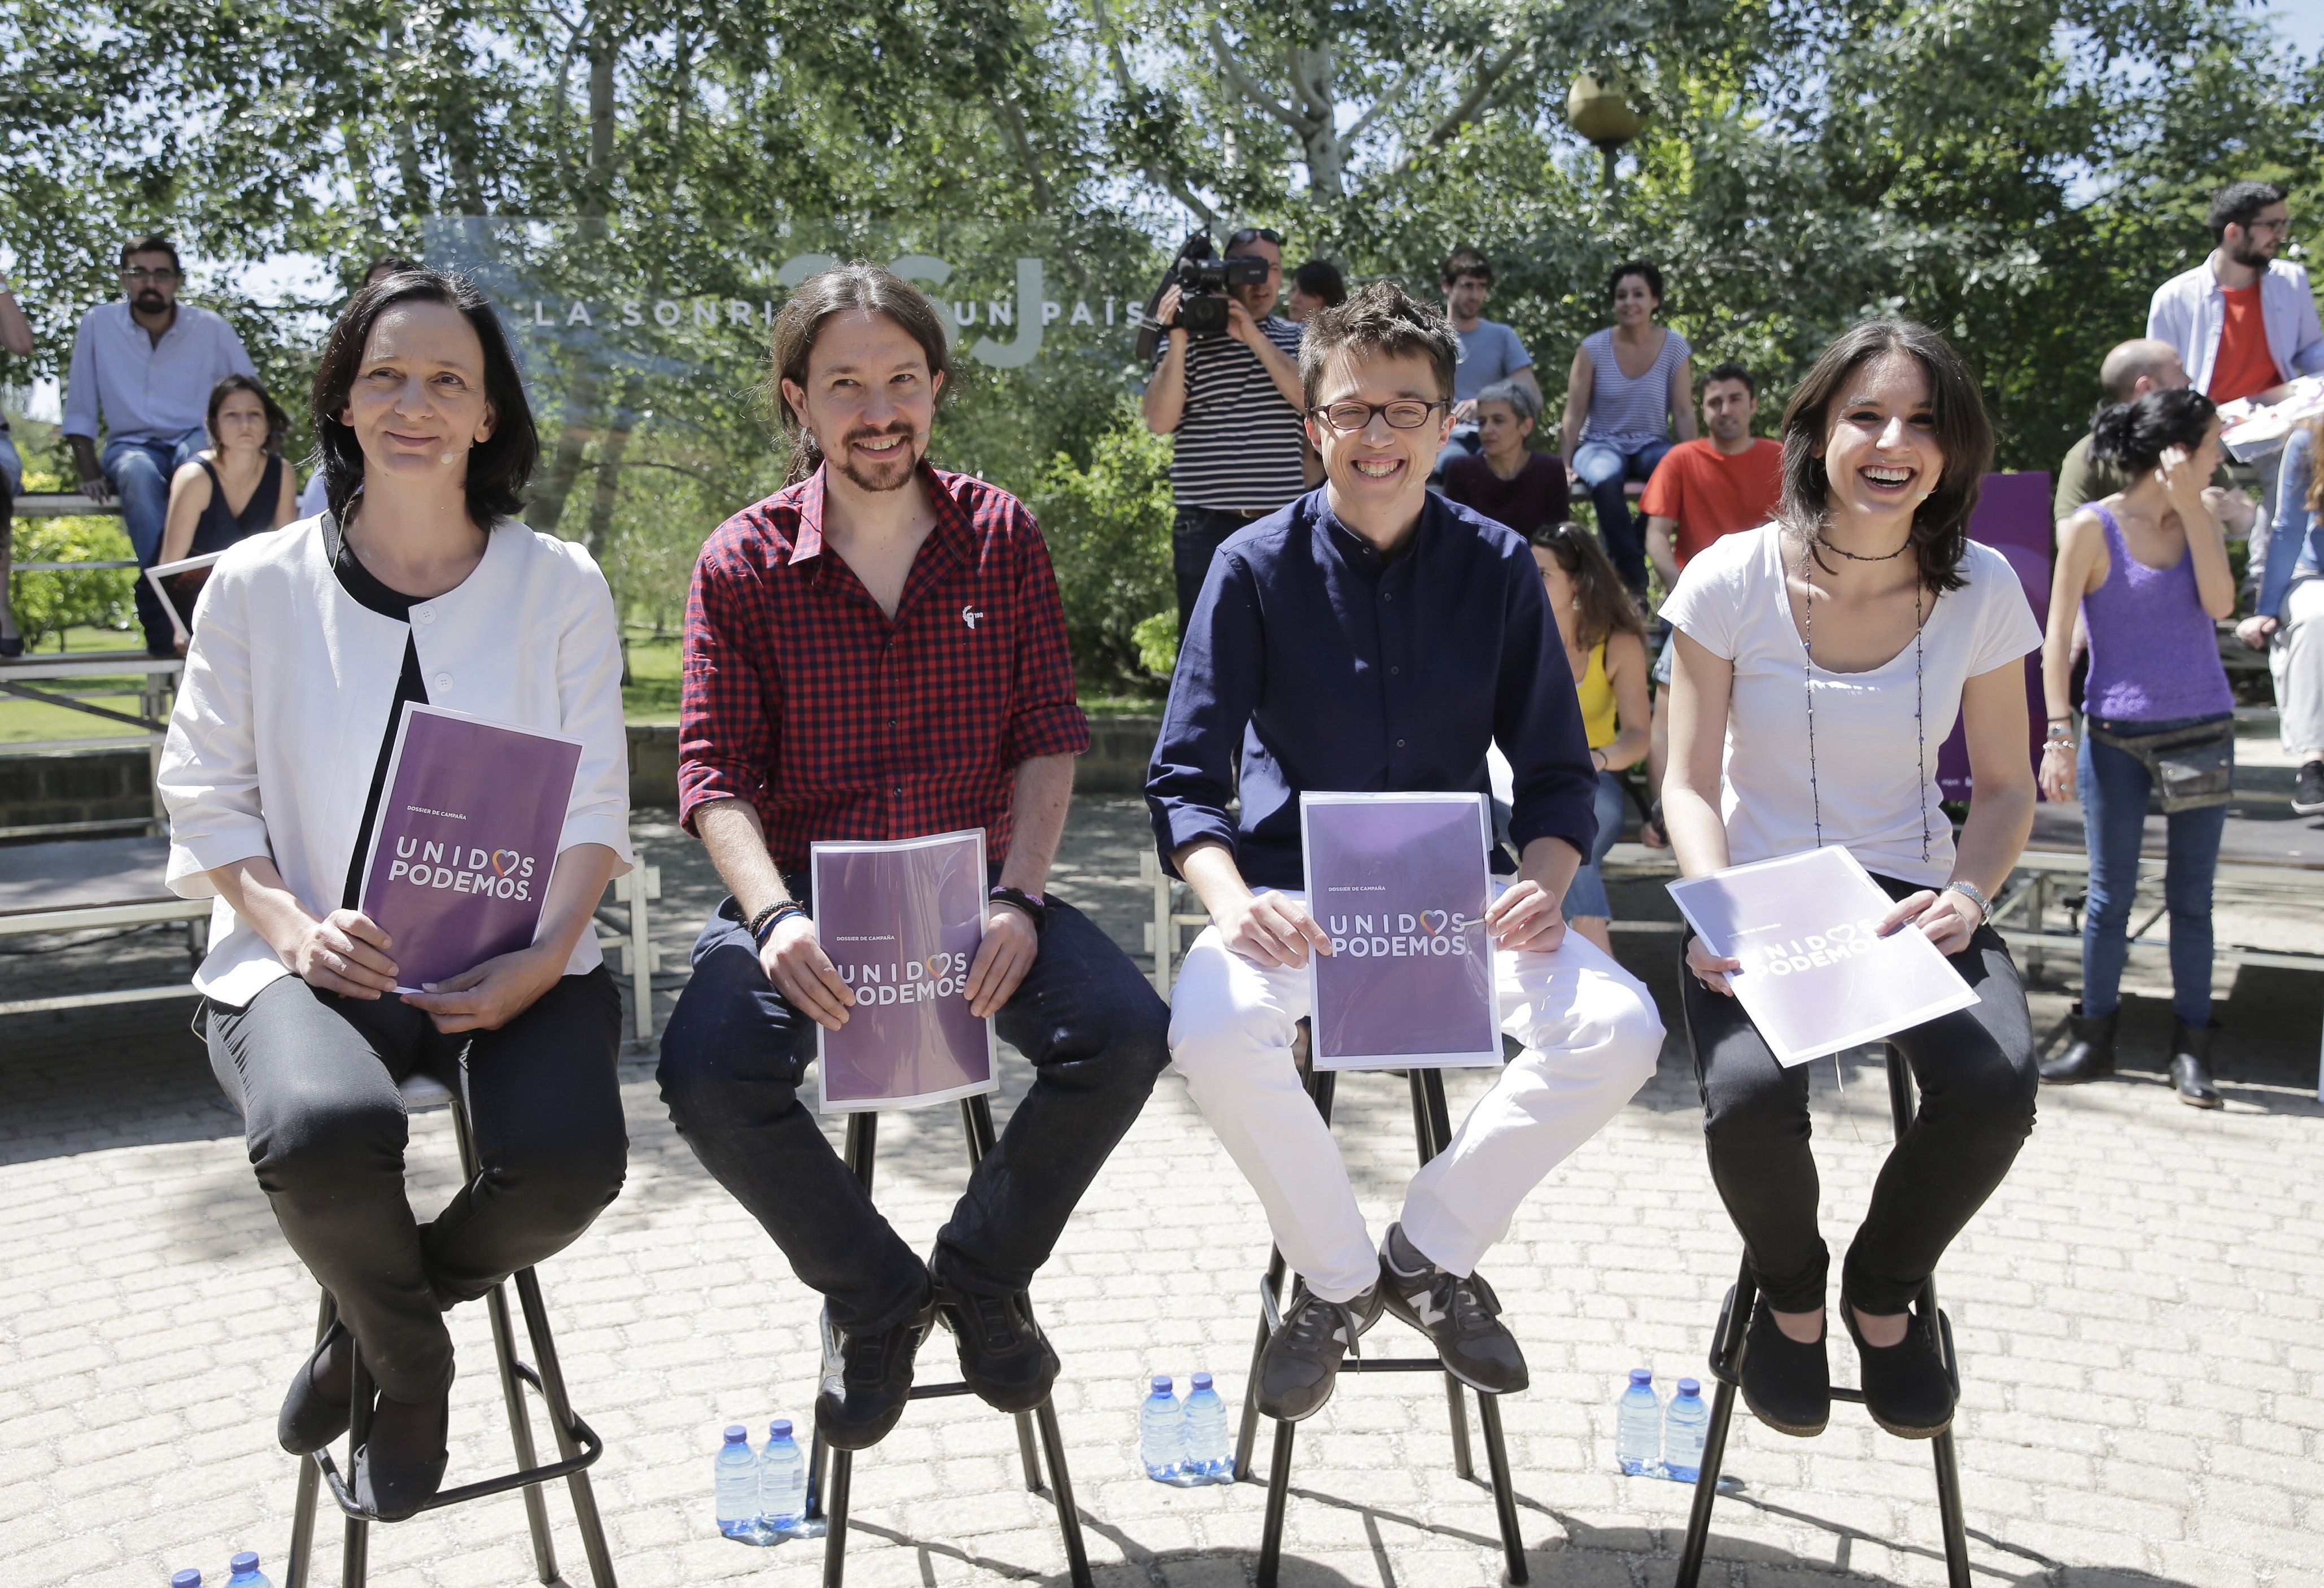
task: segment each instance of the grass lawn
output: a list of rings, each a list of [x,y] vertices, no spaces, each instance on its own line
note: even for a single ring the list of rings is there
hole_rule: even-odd
[[[66,708],[0,695],[0,746],[55,740],[116,738],[138,732],[130,726]],[[133,715],[138,710],[141,679],[137,674],[119,677],[38,680],[31,686],[51,693],[67,695],[97,706]],[[67,630],[61,651],[53,641],[26,656],[51,660],[92,652],[142,651],[142,637],[135,632],[81,627]],[[0,663],[0,680],[8,678],[8,665]]]

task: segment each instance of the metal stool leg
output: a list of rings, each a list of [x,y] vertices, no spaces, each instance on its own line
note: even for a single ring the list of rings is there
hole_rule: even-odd
[[[582,1454],[582,1446],[573,1431],[574,1418],[535,1269],[520,1269],[512,1278],[536,1360],[536,1371],[561,1458],[570,1460]],[[567,1476],[568,1492],[595,1588],[617,1588],[614,1570],[588,1472],[578,1469]]]
[[[1256,1577],[1257,1588],[1277,1588],[1292,1456],[1297,1424],[1278,1419],[1270,1462],[1260,1550]]]
[[[1052,1494],[1068,1557],[1069,1576],[1075,1588],[1093,1588],[1093,1581],[1071,1481],[1065,1459],[1062,1436],[1052,1401],[1045,1399],[1035,1414],[1050,1474]]]
[[[301,1458],[294,1503],[293,1526],[285,1577],[285,1588],[308,1588],[320,1485],[320,1471],[311,1460]],[[327,1334],[336,1316],[336,1306],[328,1291],[324,1291],[318,1308],[317,1343]]]
[[[1725,1449],[1731,1426],[1742,1348],[1757,1295],[1756,1285],[1747,1257],[1735,1285],[1728,1292],[1715,1332],[1708,1367],[1717,1385],[1706,1433],[1705,1447],[1674,1588],[1696,1588],[1706,1548]]]
[[[1264,1350],[1271,1334],[1265,1301],[1246,1378],[1239,1433],[1236,1445],[1233,1475],[1238,1482],[1250,1481],[1251,1474],[1250,1458],[1253,1453],[1259,1416],[1256,1399],[1256,1387]],[[1286,1263],[1279,1248],[1271,1250],[1264,1285],[1277,1310],[1286,1297]]]
[[[1449,1114],[1440,1070],[1416,1068],[1407,1072],[1419,1162],[1425,1167],[1450,1141]],[[1450,1432],[1457,1476],[1465,1481],[1474,1481],[1475,1473],[1463,1384],[1449,1371],[1444,1376]],[[1479,1396],[1480,1408],[1486,1398]]]
[[[1525,1557],[1521,1525],[1517,1512],[1513,1486],[1500,1419],[1497,1395],[1480,1394],[1476,1398],[1499,1527],[1502,1540],[1508,1583],[1523,1585],[1530,1580]]]
[[[504,1285],[494,1285],[485,1297],[495,1363],[518,1470],[530,1470],[539,1463],[520,1376]],[[521,1490],[540,1583],[555,1583],[558,1575],[545,1501],[538,1486],[529,1485]],[[480,1174],[480,1163],[465,1107],[452,1108],[456,1140],[465,1178],[473,1185]]]
[[[359,1349],[352,1352],[351,1398],[351,1424],[349,1438],[349,1482],[353,1480],[354,1454],[367,1442],[372,1419],[374,1386]],[[350,1513],[345,1519],[341,1588],[365,1588],[367,1578],[368,1520]]]
[[[844,1579],[846,1537],[852,1483],[853,1452],[843,1450],[830,1451],[829,1485],[825,1500],[827,1519],[823,1581],[825,1588],[841,1588]]]

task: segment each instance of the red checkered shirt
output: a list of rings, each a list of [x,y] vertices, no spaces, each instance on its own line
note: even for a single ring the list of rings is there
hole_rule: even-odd
[[[936,524],[913,560],[893,622],[882,614],[855,573],[823,543],[824,475],[819,473],[733,516],[707,539],[696,564],[686,614],[678,781],[681,821],[689,830],[703,803],[725,797],[749,799],[761,815],[770,855],[787,875],[806,871],[813,841],[899,839],[982,826],[995,864],[1009,850],[1014,767],[1030,757],[1085,752],[1091,736],[1077,702],[1062,608],[1046,545],[1024,504],[991,484],[922,466],[919,477],[936,505]]]

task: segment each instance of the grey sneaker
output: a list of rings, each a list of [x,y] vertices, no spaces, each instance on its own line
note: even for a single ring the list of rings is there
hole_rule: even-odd
[[[1522,1353],[1509,1330],[1499,1320],[1498,1297],[1480,1275],[1458,1277],[1422,1259],[1423,1270],[1415,1276],[1399,1272],[1388,1257],[1388,1243],[1383,1242],[1379,1287],[1387,1310],[1430,1338],[1449,1373],[1481,1393],[1501,1394],[1523,1391],[1530,1381]]]
[[[1346,1303],[1327,1302],[1310,1294],[1303,1281],[1296,1288],[1292,1301],[1262,1353],[1258,1374],[1257,1405],[1264,1416],[1294,1422],[1313,1415],[1330,1399],[1343,1354],[1356,1348],[1356,1340],[1378,1320],[1382,1306],[1380,1287],[1377,1284]]]

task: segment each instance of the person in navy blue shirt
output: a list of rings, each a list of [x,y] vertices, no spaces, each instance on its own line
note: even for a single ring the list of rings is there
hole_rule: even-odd
[[[1383,282],[1310,320],[1300,360],[1308,434],[1324,461],[1326,485],[1230,537],[1214,559],[1187,627],[1147,788],[1160,855],[1197,893],[1213,919],[1187,955],[1173,996],[1170,1050],[1190,1092],[1265,1205],[1277,1243],[1301,1279],[1258,1372],[1259,1406],[1270,1416],[1297,1420],[1327,1401],[1344,1351],[1387,1309],[1424,1332],[1455,1377],[1487,1393],[1524,1389],[1525,1361],[1476,1265],[1534,1186],[1617,1112],[1655,1072],[1664,1029],[1645,986],[1564,925],[1559,901],[1594,836],[1594,777],[1571,672],[1526,543],[1510,531],[1427,492],[1425,480],[1449,426],[1456,345],[1443,316]],[[1301,1086],[1292,1053],[1296,1023],[1309,1013],[1308,955],[1332,949],[1305,900],[1297,799],[1302,791],[1486,791],[1486,752],[1498,741],[1516,771],[1512,839],[1522,854],[1487,911],[1504,1029],[1523,1048],[1441,1153],[1411,1180],[1401,1216],[1375,1248],[1330,1131]]]

